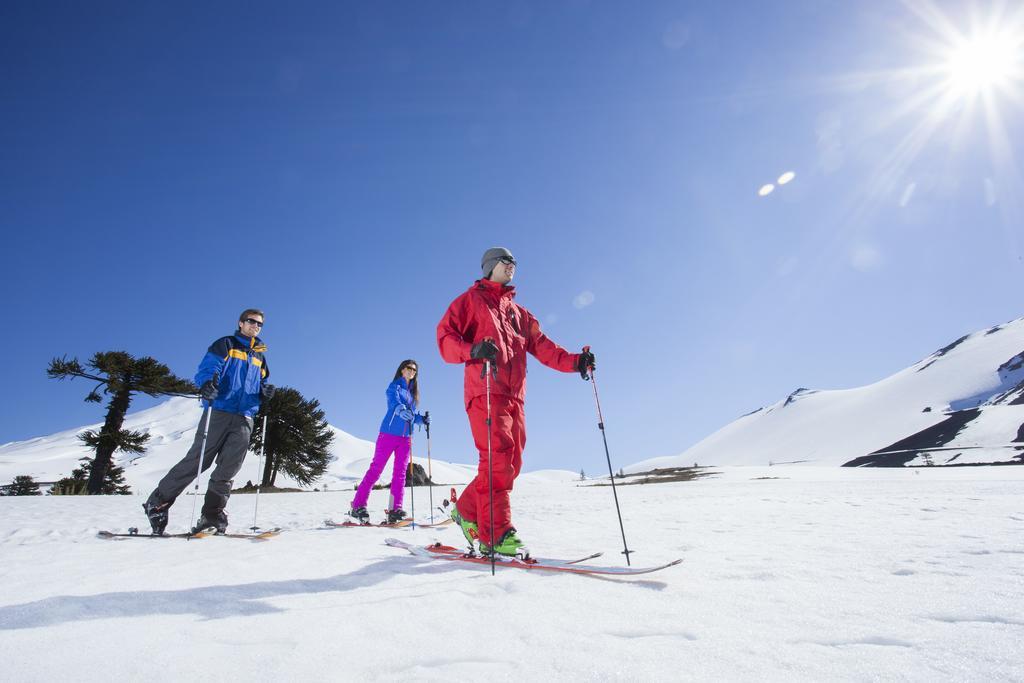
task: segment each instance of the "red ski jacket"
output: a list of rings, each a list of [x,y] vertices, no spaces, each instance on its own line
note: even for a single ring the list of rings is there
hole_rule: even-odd
[[[514,302],[515,291],[512,285],[502,285],[486,279],[480,279],[451,303],[437,327],[437,340],[440,353],[445,362],[465,364],[464,397],[467,408],[473,398],[486,393],[485,380],[482,376],[483,361],[470,358],[473,345],[488,338],[498,347],[497,376],[491,378],[491,391],[495,394],[509,396],[521,401],[525,398],[526,380],[526,352],[530,353],[548,367],[565,372],[575,372],[579,354],[570,353],[547,337],[541,330],[538,321],[528,310]]]

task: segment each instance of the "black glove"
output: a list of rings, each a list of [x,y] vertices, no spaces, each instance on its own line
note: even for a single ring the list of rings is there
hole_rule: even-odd
[[[269,402],[275,394],[276,390],[276,386],[269,384],[263,384],[261,387],[260,394],[261,402]]]
[[[216,399],[219,393],[219,389],[216,375],[213,379],[208,380],[201,385],[199,389],[199,393],[200,397],[208,401],[212,401]]]
[[[429,411],[428,411],[421,415],[420,414],[421,422],[422,424],[429,427],[430,423]]]
[[[579,355],[576,368],[584,380],[587,380],[589,375],[589,370],[595,368],[595,358],[594,354],[590,352],[589,347],[584,347],[583,352]]]
[[[497,360],[498,349],[494,343],[488,340],[484,340],[474,345],[471,351],[471,358],[478,359],[488,360],[493,363]]]

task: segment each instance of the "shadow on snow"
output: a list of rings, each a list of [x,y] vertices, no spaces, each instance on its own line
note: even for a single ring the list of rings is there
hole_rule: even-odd
[[[349,573],[324,578],[253,582],[248,584],[207,586],[177,590],[131,591],[103,593],[87,596],[54,596],[27,603],[0,607],[0,631],[44,627],[71,622],[101,619],[194,614],[205,619],[219,619],[237,616],[251,616],[286,612],[287,610],[260,602],[265,599],[293,595],[341,592],[373,586],[395,575],[393,558],[388,558]],[[426,568],[421,573],[434,573]]]
[[[27,603],[0,607],[0,631],[47,627],[71,622],[101,619],[193,614],[207,620],[243,616],[284,613],[287,609],[266,604],[260,600],[282,596],[341,592],[370,587],[399,574],[435,574],[476,569],[490,572],[490,567],[412,557],[403,558],[416,564],[411,571],[396,572],[394,563],[397,558],[391,557],[349,573],[317,579],[298,579],[282,581],[265,581],[246,584],[205,586],[178,590],[113,592],[87,596],[55,596]],[[650,580],[630,580],[595,575],[586,577],[660,591],[668,586],[665,582]],[[554,577],[558,573],[528,572],[534,576]],[[499,568],[499,572],[514,572],[509,568]]]

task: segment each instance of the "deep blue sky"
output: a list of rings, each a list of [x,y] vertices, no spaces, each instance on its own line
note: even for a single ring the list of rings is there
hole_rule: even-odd
[[[419,359],[424,405],[434,416],[434,457],[466,462],[475,458],[461,401],[461,368],[441,362],[434,327],[450,301],[479,276],[479,256],[488,246],[505,245],[518,257],[518,301],[532,310],[552,338],[570,349],[593,345],[613,461],[618,465],[681,451],[740,415],[800,387],[843,388],[877,381],[970,331],[1021,316],[1020,168],[1008,154],[1021,142],[1021,101],[993,91],[984,106],[927,97],[939,74],[918,69],[945,59],[927,45],[942,40],[931,6],[966,36],[974,29],[963,3],[790,1],[780,3],[576,2],[368,3],[4,3],[0,10],[0,222],[3,233],[4,334],[0,338],[4,397],[0,442],[24,439],[101,420],[102,407],[81,402],[90,386],[49,381],[44,372],[51,357],[117,349],[155,357],[189,378],[212,339],[230,332],[240,309],[264,307],[273,381],[319,399],[334,425],[372,441],[385,406],[384,390],[401,358]],[[590,385],[531,361],[526,468],[606,469]],[[787,170],[797,178],[764,198],[757,191]],[[988,17],[992,5],[978,4],[973,19]],[[583,292],[593,293],[590,306],[573,305]],[[1019,94],[1019,72],[1003,87]]]

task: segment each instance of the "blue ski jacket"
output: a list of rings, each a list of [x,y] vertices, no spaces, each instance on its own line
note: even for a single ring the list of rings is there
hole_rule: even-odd
[[[403,376],[390,383],[386,391],[388,409],[381,424],[380,432],[397,436],[411,436],[412,424],[422,424],[423,416],[415,413],[416,403],[409,389],[409,385]]]
[[[266,346],[258,337],[249,338],[237,333],[219,339],[212,343],[201,362],[193,381],[198,386],[213,378],[214,374],[219,374],[219,393],[212,403],[214,410],[252,417],[259,412],[261,386],[269,377],[269,370],[265,356]],[[204,409],[209,404],[203,400]]]

